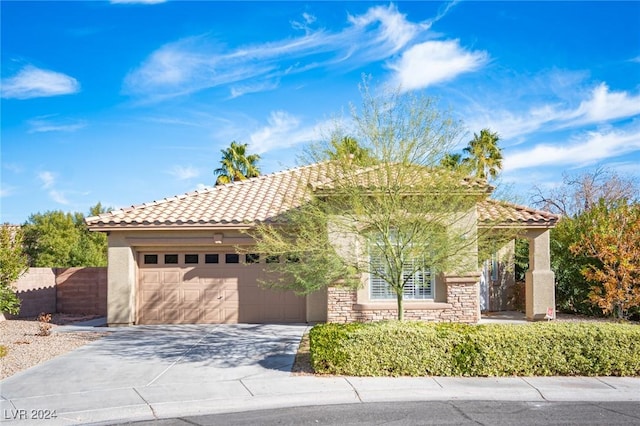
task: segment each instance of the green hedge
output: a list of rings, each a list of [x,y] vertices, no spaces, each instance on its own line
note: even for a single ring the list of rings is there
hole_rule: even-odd
[[[378,323],[324,324],[315,326],[310,332],[310,346],[311,362],[316,373],[359,376],[546,376],[552,375],[613,376],[640,376],[640,326],[628,324],[598,323],[536,323],[521,325],[507,324],[466,325],[391,321]]]

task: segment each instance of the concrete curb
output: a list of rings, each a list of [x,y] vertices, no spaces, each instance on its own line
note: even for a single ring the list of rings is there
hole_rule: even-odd
[[[39,410],[56,410],[57,417],[47,422],[52,425],[97,424],[145,420],[302,406],[402,401],[439,401],[462,400],[550,402],[621,401],[640,401],[640,378],[618,377],[521,377],[487,378],[434,377],[422,378],[327,377],[283,375],[278,377],[252,378],[236,380],[203,382],[196,386],[182,385],[117,388],[66,394],[0,400],[3,421],[13,424],[28,424]],[[12,419],[20,414],[27,417],[22,419]]]

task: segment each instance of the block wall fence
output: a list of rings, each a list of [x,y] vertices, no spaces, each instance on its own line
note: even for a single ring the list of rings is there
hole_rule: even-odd
[[[13,284],[17,295],[21,302],[20,314],[16,318],[34,317],[42,313],[59,313],[79,315],[92,315],[107,316],[107,267],[78,267],[76,268],[32,268]]]

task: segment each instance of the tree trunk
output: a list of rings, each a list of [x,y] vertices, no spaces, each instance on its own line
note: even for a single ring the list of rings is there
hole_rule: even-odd
[[[403,295],[403,291],[395,293],[397,294],[397,318],[399,321],[403,321],[404,319]]]

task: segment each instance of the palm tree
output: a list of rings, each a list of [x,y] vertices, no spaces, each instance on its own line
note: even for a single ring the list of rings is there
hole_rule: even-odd
[[[232,141],[228,148],[221,150],[222,154],[221,167],[214,170],[214,175],[217,176],[216,184],[223,184],[235,181],[243,180],[254,177],[259,176],[260,172],[257,163],[260,158],[259,154],[246,154],[247,148],[247,144],[242,144]]]
[[[440,165],[446,169],[455,170],[459,170],[463,164],[462,154],[458,153],[453,154],[447,153],[440,159]]]
[[[488,177],[495,178],[502,167],[502,155],[501,150],[498,145],[499,135],[495,132],[491,132],[490,129],[482,129],[479,136],[474,133],[474,137],[469,143],[467,147],[462,150],[469,156],[462,161],[469,165],[477,178],[483,179],[487,179]]]
[[[334,137],[331,141],[330,146],[324,151],[330,160],[334,160],[347,159],[351,160],[354,164],[363,166],[368,165],[374,162],[373,157],[369,149],[361,146],[355,138],[349,136],[345,136],[340,139]]]

